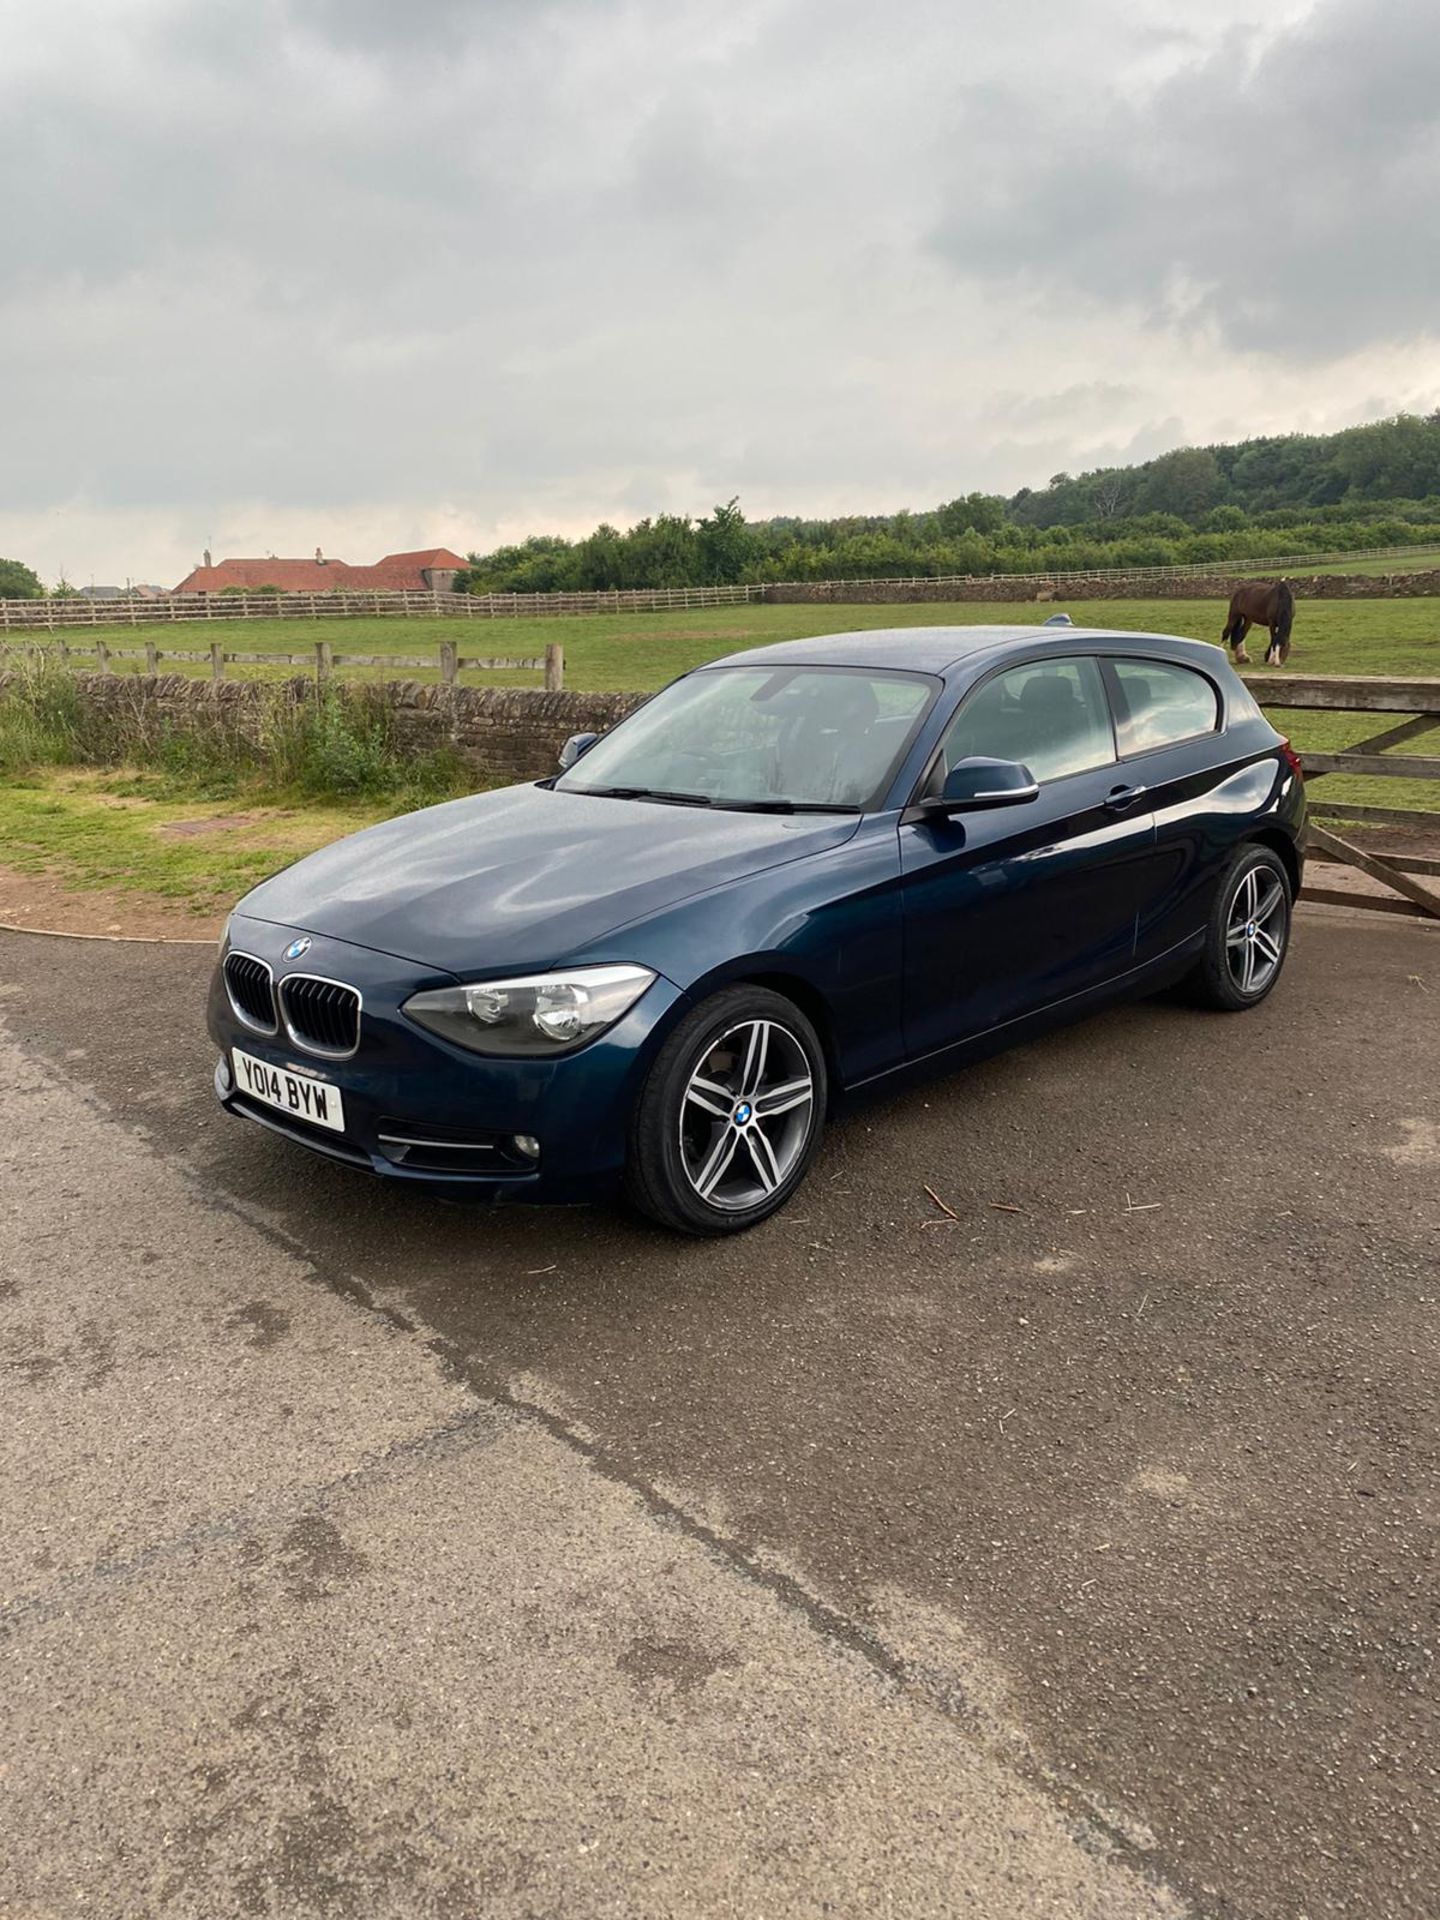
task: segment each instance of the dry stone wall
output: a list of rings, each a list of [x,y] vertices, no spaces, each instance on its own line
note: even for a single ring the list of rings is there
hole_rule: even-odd
[[[609,729],[644,700],[644,694],[478,688],[396,682],[381,686],[336,689],[339,697],[383,704],[398,742],[418,753],[444,745],[455,747],[483,784],[505,784],[553,775],[559,748],[572,733]],[[154,676],[87,673],[74,676],[79,699],[107,722],[106,732],[120,747],[154,741],[164,730],[208,733],[218,726],[259,742],[274,701],[313,701],[314,681],[297,679],[280,684],[233,680],[214,683],[177,675]],[[8,677],[0,674],[0,698]]]
[[[1226,602],[1241,576],[1219,570],[1215,574],[1158,576],[1150,573],[1108,576],[1057,574],[1045,581],[985,578],[902,581],[886,580],[778,584],[764,588],[763,599],[774,604],[1019,603],[1117,599],[1210,599]],[[1284,571],[1298,600],[1423,597],[1440,594],[1440,569],[1421,573],[1378,576],[1342,574],[1299,575]]]
[[[641,704],[646,695],[627,693],[546,692],[526,689],[478,689],[398,683],[386,688],[398,737],[418,750],[445,744],[453,745],[479,774],[506,784],[554,774],[558,751],[569,735],[585,731],[604,732]]]

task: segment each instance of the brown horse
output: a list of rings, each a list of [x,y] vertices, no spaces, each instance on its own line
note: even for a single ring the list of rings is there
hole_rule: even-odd
[[[1250,664],[1244,641],[1252,624],[1267,627],[1270,635],[1265,657],[1267,665],[1283,665],[1288,658],[1294,613],[1294,598],[1289,585],[1282,581],[1277,583],[1252,582],[1238,587],[1232,595],[1221,642],[1233,646],[1235,664]]]

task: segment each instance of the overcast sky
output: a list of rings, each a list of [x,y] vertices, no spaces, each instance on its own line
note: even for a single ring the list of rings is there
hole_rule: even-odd
[[[667,509],[697,513],[737,492],[750,515],[921,508],[975,487],[1001,490],[1191,441],[1338,424],[1440,402],[1440,11],[1405,0],[726,0],[0,0],[0,553],[76,581],[177,580],[210,545],[216,556],[327,551],[359,563],[407,546],[473,547]]]

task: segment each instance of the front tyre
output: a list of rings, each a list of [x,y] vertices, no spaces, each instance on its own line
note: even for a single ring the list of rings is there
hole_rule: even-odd
[[[1282,861],[1271,848],[1252,844],[1241,849],[1231,862],[1218,890],[1207,933],[1204,953],[1189,982],[1199,1003],[1223,1011],[1243,1011],[1261,1002],[1275,986],[1284,964],[1290,939],[1292,902],[1290,878]]]
[[[802,1182],[818,1150],[827,1095],[826,1059],[812,1024],[794,1003],[769,989],[744,985],[722,990],[692,1010],[666,1042],[646,1079],[632,1118],[626,1176],[627,1194],[640,1210],[674,1230],[698,1236],[717,1236],[746,1230],[778,1211]]]

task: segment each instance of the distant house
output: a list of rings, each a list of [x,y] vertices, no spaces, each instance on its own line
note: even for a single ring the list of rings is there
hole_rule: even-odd
[[[198,566],[177,585],[175,593],[220,593],[227,589],[257,590],[265,588],[304,593],[362,590],[450,591],[457,573],[468,565],[463,557],[445,548],[390,554],[375,564],[358,566],[323,556],[318,548],[313,559],[228,559]]]

